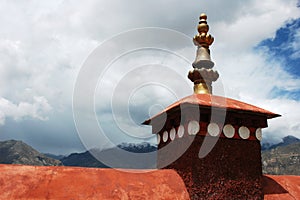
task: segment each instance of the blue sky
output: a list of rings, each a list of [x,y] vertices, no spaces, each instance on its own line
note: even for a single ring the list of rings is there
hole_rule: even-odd
[[[286,71],[297,79],[299,78],[300,74],[300,70],[299,66],[300,60],[299,40],[300,20],[295,18],[294,20],[288,21],[286,25],[277,30],[274,38],[269,38],[261,42],[257,47],[257,49],[262,48],[266,48],[268,52],[268,59],[273,60],[277,60],[282,63],[285,71]],[[300,92],[299,88],[290,91],[278,88],[279,87],[274,87],[271,93],[271,98],[275,98],[279,96],[285,96],[290,99],[299,100],[300,98]]]
[[[283,61],[285,65],[285,70],[292,74],[293,75],[299,77],[300,75],[299,65],[300,61],[300,50],[298,49],[299,37],[300,21],[299,19],[295,19],[290,21],[284,26],[277,30],[274,38],[269,38],[265,40],[262,41],[258,46],[258,48],[262,47],[266,47],[268,50],[268,52],[271,60],[274,56],[275,57],[279,60],[283,60]]]
[[[196,27],[200,13],[207,12],[211,33],[216,39],[211,48],[211,56],[220,75],[218,82],[213,85],[215,94],[226,96],[259,106],[282,115],[282,117],[269,121],[269,128],[263,130],[264,141],[278,142],[283,137],[290,134],[300,138],[300,66],[300,13],[297,0],[249,0],[223,1],[219,0],[205,1],[145,1],[133,0],[129,3],[121,0],[89,0],[84,2],[77,0],[56,0],[45,2],[35,0],[23,1],[0,1],[0,10],[2,14],[0,18],[0,98],[0,140],[15,139],[24,141],[40,151],[58,154],[66,154],[76,151],[84,151],[86,147],[82,143],[82,139],[90,133],[81,134],[76,131],[72,107],[74,87],[80,71],[89,57],[96,49],[114,36],[136,28],[155,27],[170,29],[183,35],[181,40],[169,37],[171,52],[149,49],[137,50],[121,56],[113,62],[104,77],[99,78],[95,92],[97,120],[106,131],[113,143],[154,141],[149,129],[140,126],[140,122],[177,100],[192,93],[192,85],[187,78],[196,50],[191,38],[196,34]],[[114,44],[101,55],[104,61],[106,55],[112,55],[122,48],[128,48],[146,40],[154,45],[162,45],[159,41],[163,34],[151,37],[145,33],[143,37],[133,38]],[[99,148],[108,148],[110,144],[99,138]],[[86,105],[81,105],[84,121],[91,116],[84,112]],[[161,84],[143,85],[146,80]],[[82,91],[80,102],[85,99],[86,91]],[[157,68],[158,65],[166,68]]]

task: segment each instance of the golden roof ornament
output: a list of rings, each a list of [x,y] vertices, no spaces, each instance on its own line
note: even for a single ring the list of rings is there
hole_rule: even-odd
[[[212,70],[214,64],[211,60],[209,47],[214,41],[214,37],[208,33],[209,29],[207,22],[207,15],[203,13],[200,16],[200,21],[197,28],[198,30],[198,34],[194,36],[193,41],[197,47],[197,51],[196,58],[192,65],[194,69],[189,72],[188,77],[194,84],[194,94],[212,94],[212,82],[217,80],[219,76],[218,72]]]
[[[198,46],[202,46],[208,48],[214,41],[214,37],[212,36],[208,33],[209,29],[209,26],[207,24],[207,18],[206,14],[202,13],[199,18],[200,20],[199,24],[197,28],[199,33],[198,34],[194,36],[193,40],[195,45]]]

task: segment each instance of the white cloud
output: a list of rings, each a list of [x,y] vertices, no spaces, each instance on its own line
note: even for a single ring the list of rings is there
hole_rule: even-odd
[[[62,112],[71,112],[71,108],[73,86],[78,72],[87,57],[95,47],[111,36],[129,29],[153,26],[173,29],[183,32],[192,38],[195,33],[199,14],[207,11],[210,33],[217,39],[211,48],[212,57],[221,76],[220,78],[225,86],[225,95],[258,105],[265,106],[272,111],[277,111],[277,104],[286,104],[285,108],[278,110],[281,115],[283,111],[292,112],[299,102],[291,103],[288,98],[275,99],[276,103],[266,103],[272,101],[270,93],[274,87],[290,91],[299,89],[299,80],[286,72],[280,60],[267,60],[268,53],[263,50],[252,49],[263,39],[274,37],[276,30],[283,26],[287,21],[300,17],[300,11],[296,6],[298,0],[247,0],[225,1],[215,0],[198,2],[190,0],[186,1],[146,1],[134,0],[128,1],[118,0],[104,1],[90,0],[86,1],[72,0],[65,1],[61,0],[45,1],[33,0],[29,1],[1,1],[0,6],[0,23],[1,27],[0,34],[0,98],[0,123],[5,123],[5,118],[9,117],[20,120],[27,117],[43,120],[47,118],[51,112],[55,118]],[[289,131],[277,133],[281,136],[300,132],[296,114],[289,118],[284,117],[291,115],[287,113],[281,119],[290,123],[280,123]],[[184,80],[190,67],[183,64],[168,56],[165,64],[173,68],[178,68]],[[163,91],[155,90],[158,94],[150,96],[145,106],[151,108],[151,104]],[[120,74],[117,70],[112,77],[106,84],[113,84]],[[147,64],[152,57],[140,56],[138,62]],[[179,97],[193,92],[191,87],[190,91],[180,91]],[[121,96],[118,100],[120,105],[128,105]],[[169,87],[178,89],[177,82],[171,82]],[[157,78],[165,79],[165,74],[156,73]],[[298,44],[295,39],[294,48],[296,57]],[[191,41],[190,46],[181,46],[182,49],[193,48]],[[125,60],[123,66],[131,64]],[[139,81],[137,77],[131,81]],[[56,137],[61,137],[59,132]]]
[[[2,98],[0,100],[0,123],[2,126],[5,122],[5,119],[9,117],[10,117],[17,121],[22,119],[25,118],[31,118],[41,120],[47,120],[48,118],[46,117],[48,112],[51,111],[51,107],[48,103],[46,99],[44,97],[40,96],[41,97],[33,97],[33,102],[21,102],[17,104],[15,104],[6,99]]]
[[[300,106],[300,101],[293,100],[289,99],[283,99],[279,98],[277,99],[273,99],[267,100],[260,105],[263,107],[271,110],[274,112],[278,113],[282,115],[282,117],[269,120],[269,126],[268,128],[264,130],[264,138],[266,141],[277,142],[281,141],[282,137],[285,136],[289,135],[293,135],[299,138],[300,138],[300,124],[299,120]]]

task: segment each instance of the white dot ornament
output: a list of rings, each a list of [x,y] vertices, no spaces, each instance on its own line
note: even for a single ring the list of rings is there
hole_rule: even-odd
[[[200,128],[199,123],[196,121],[190,121],[188,125],[188,131],[189,135],[195,135],[199,132]]]
[[[243,139],[248,139],[250,135],[250,132],[248,128],[244,126],[241,126],[239,129],[239,136]]]
[[[220,134],[220,130],[219,126],[215,123],[210,123],[207,128],[207,130],[209,134],[210,135],[214,137],[218,136]]]

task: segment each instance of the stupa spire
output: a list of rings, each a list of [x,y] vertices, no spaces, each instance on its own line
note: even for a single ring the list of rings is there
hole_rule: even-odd
[[[197,51],[196,58],[192,65],[194,69],[189,72],[188,77],[194,84],[194,94],[212,94],[212,83],[218,79],[219,75],[217,71],[212,70],[214,63],[211,59],[210,54],[209,46],[214,42],[214,37],[208,33],[209,29],[209,25],[207,23],[207,15],[203,13],[200,16],[200,20],[197,28],[198,30],[198,34],[194,36],[193,40],[194,44],[198,47]]]

